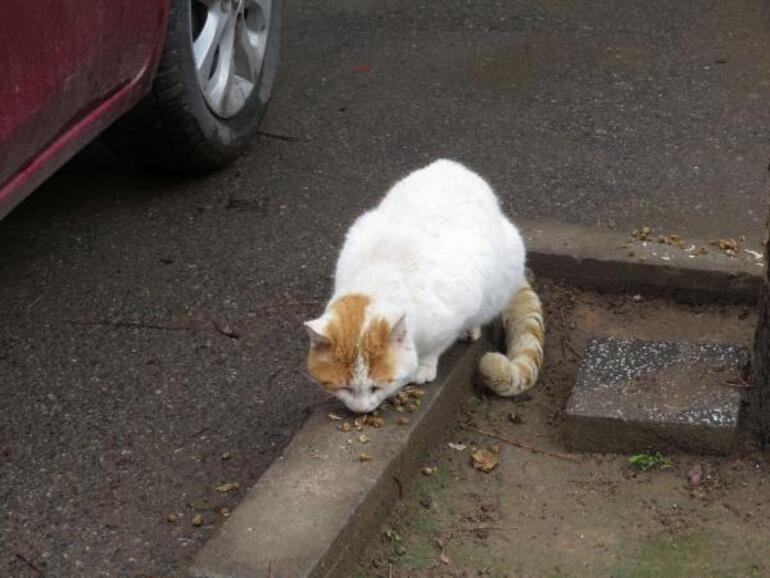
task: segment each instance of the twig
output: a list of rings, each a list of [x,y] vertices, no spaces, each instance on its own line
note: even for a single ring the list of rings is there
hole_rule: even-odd
[[[394,481],[395,481],[398,488],[399,500],[402,500],[404,497],[404,488],[402,483],[398,478],[396,475],[392,476]]]
[[[154,330],[177,331],[195,331],[197,328],[189,326],[167,326],[134,322],[116,321],[117,322],[103,321],[92,321],[70,320],[64,320],[63,323],[72,325],[87,326],[103,326],[119,328],[148,329]]]
[[[40,576],[44,575],[43,571],[39,568],[31,561],[21,554],[19,553],[15,553],[15,557],[24,563],[32,570],[33,570],[36,575]]]
[[[257,305],[254,307],[256,310],[285,307],[300,306],[318,305],[324,302],[320,300],[305,300],[303,301],[290,301],[284,302],[270,303]]]
[[[262,131],[258,131],[258,135],[273,139],[291,142],[302,140],[298,137],[294,136],[268,132]]]
[[[740,381],[727,381],[719,385],[725,386],[726,387],[730,387],[741,390],[749,389],[753,387],[753,385],[742,378]]]
[[[460,424],[463,428],[488,437],[493,438],[508,444],[511,445],[528,450],[535,453],[539,453],[560,459],[570,461],[574,463],[582,463],[579,459],[573,456],[564,453],[554,452],[533,446],[523,442],[511,439],[474,428],[464,424]]]
[[[393,568],[392,563],[389,563],[388,568],[388,577],[391,578],[392,578],[393,574]]]
[[[518,530],[521,528],[517,526],[477,526],[479,527],[461,528],[454,528],[447,530],[450,534],[454,532],[469,533],[480,531],[497,531]]]

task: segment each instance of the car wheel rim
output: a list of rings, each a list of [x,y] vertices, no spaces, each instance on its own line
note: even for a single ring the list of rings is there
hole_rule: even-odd
[[[213,113],[222,118],[232,117],[242,110],[251,94],[258,85],[269,35],[272,0],[191,0],[191,36],[196,75],[205,101]]]

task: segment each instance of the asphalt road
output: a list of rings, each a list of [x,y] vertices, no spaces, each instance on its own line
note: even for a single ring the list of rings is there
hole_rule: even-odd
[[[768,146],[770,67],[770,9],[760,0],[722,2],[502,0],[426,2],[371,0],[318,2],[295,0],[287,4],[284,59],[264,132],[245,157],[224,172],[192,180],[164,180],[140,175],[112,160],[81,157],[54,177],[0,225],[0,572],[15,576],[177,576],[223,517],[220,509],[237,505],[241,491],[219,492],[214,486],[235,481],[247,489],[273,460],[321,394],[304,376],[304,319],[317,312],[329,290],[336,251],[347,225],[400,175],[439,156],[458,158],[488,177],[512,215],[628,230],[642,225],[705,238],[742,235],[758,241],[764,219]],[[205,518],[199,529],[189,523],[196,512]]]

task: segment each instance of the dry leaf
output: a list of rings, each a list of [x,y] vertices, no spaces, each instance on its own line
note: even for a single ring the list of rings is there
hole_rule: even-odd
[[[691,488],[695,488],[700,486],[702,482],[703,478],[703,470],[701,464],[696,464],[688,471],[688,483]]]
[[[345,433],[349,432],[351,429],[351,425],[348,420],[344,420],[340,427],[340,430]]]
[[[363,444],[367,443],[371,440],[370,439],[367,435],[363,434],[358,437],[359,442]]]
[[[493,453],[487,450],[482,449],[478,449],[471,454],[471,463],[474,468],[486,473],[492,471],[496,466],[498,462],[497,456]]]

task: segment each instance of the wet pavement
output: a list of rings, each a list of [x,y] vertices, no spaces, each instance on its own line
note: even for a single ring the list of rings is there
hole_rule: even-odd
[[[441,155],[462,160],[491,180],[512,216],[627,230],[643,225],[684,236],[761,238],[765,209],[770,38],[765,32],[770,10],[761,1],[668,3],[523,1],[444,2],[369,1],[316,3],[305,0],[287,3],[283,65],[261,138],[233,167],[205,178],[168,180],[139,175],[112,160],[82,156],[59,173],[0,224],[0,568],[11,575],[178,575],[221,519],[278,454],[314,403],[324,399],[303,374],[304,319],[318,311],[329,289],[336,251],[347,225],[400,175]],[[215,486],[236,481],[242,488],[220,493]],[[200,528],[190,525],[194,514],[204,516]]]

